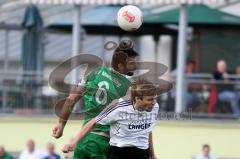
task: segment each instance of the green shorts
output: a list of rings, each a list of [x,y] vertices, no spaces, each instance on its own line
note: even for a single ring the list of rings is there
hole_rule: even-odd
[[[74,152],[74,159],[107,159],[108,157],[109,149],[110,147],[109,142],[109,138],[107,137],[95,134],[89,133],[78,145]]]

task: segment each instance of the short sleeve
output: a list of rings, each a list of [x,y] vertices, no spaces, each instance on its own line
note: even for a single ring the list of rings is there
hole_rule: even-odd
[[[84,77],[79,81],[78,86],[86,86],[86,83],[89,81],[94,81],[99,70],[99,68],[97,69],[95,69],[90,72],[92,73],[90,73],[85,77]]]
[[[96,117],[96,121],[98,124],[105,125],[111,125],[109,124],[113,123],[118,120],[119,115],[119,111],[115,105],[114,107],[103,110],[103,112],[102,112]]]

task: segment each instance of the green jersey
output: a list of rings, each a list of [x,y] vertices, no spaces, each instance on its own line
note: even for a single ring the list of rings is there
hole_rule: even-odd
[[[86,92],[84,97],[85,103],[85,111],[86,109],[84,116],[85,116],[85,120],[84,124],[85,124],[90,120],[95,117],[107,106],[114,100],[125,96],[129,87],[130,87],[131,83],[125,76],[113,70],[106,67],[102,67],[94,71],[89,74],[86,80],[85,89],[86,87]],[[109,126],[99,125],[94,128],[95,131],[101,131],[107,133],[109,133]]]

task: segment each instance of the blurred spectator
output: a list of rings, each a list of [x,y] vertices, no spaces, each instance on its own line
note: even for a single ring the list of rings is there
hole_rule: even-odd
[[[206,145],[203,145],[202,150],[203,155],[196,158],[197,159],[217,159],[214,157],[210,156],[210,146],[208,144],[204,144]]]
[[[193,110],[199,105],[201,101],[199,96],[198,93],[200,89],[200,91],[202,90],[202,86],[201,84],[193,83],[189,83],[187,86],[186,101],[187,99],[187,109],[192,108]],[[194,74],[192,73],[196,73],[196,65],[195,61],[189,61],[186,66],[186,75],[188,75],[188,76]],[[198,79],[197,77],[193,77],[189,76],[191,77],[187,77],[187,80],[196,80]]]
[[[45,155],[46,157],[46,153],[41,150],[35,148],[35,144],[33,140],[31,139],[27,141],[27,150],[23,151],[20,155],[19,159],[43,159],[44,157]]]
[[[234,114],[240,114],[239,103],[238,104],[239,99],[238,95],[232,90],[234,90],[234,86],[233,84],[225,83],[227,84],[222,83],[220,84],[216,84],[218,96],[218,99],[221,101],[229,102],[231,106],[231,108]],[[217,62],[217,66],[216,70],[213,74],[215,80],[220,80],[224,82],[226,82],[230,81],[229,76],[229,74],[227,70],[227,65],[225,61],[223,60],[221,60]]]
[[[0,146],[0,159],[13,159],[13,157],[6,152],[4,147],[2,146]]]
[[[235,72],[237,76],[239,76],[240,78],[240,66],[237,66],[236,68],[236,72]]]
[[[237,75],[237,80],[235,81],[239,82],[235,85],[235,91],[238,97],[238,102],[240,106],[240,66],[237,66],[235,71],[236,77]]]
[[[235,73],[237,77],[237,81],[240,82],[240,66],[237,66],[235,72]],[[235,89],[239,97],[240,95],[240,83],[239,83],[235,85]]]
[[[60,159],[61,157],[57,154],[55,152],[55,148],[53,144],[52,143],[48,143],[47,146],[47,151],[48,155],[45,157],[43,158],[46,159]]]
[[[186,68],[186,72],[187,74],[191,74],[196,72],[196,65],[195,61],[191,60],[188,62],[187,63]]]
[[[186,109],[188,110],[190,108],[194,109],[199,105],[201,100],[200,99],[197,93],[200,88],[201,90],[202,86],[200,84],[192,83],[190,84],[186,83],[187,85],[185,89],[186,89],[186,97],[185,95],[186,101]],[[185,72],[189,77],[186,78],[189,80],[193,80],[198,79],[195,77],[191,77],[192,74],[196,72],[196,65],[195,61],[192,60],[187,62]],[[173,90],[171,92],[170,99],[169,97],[168,105],[174,105],[174,102],[171,101],[175,101],[176,94],[176,90],[174,87]],[[175,70],[172,71],[170,76],[171,76],[169,80],[174,81],[176,80],[177,72],[176,68]],[[173,108],[166,110],[169,111],[174,111],[174,107],[171,107]]]

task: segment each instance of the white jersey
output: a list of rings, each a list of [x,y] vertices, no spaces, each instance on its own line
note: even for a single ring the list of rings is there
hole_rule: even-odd
[[[30,153],[30,152],[26,150],[21,153],[19,159],[42,159],[48,154],[43,151],[39,149],[35,149],[34,151]]]
[[[151,112],[135,110],[131,101],[132,100],[126,100],[128,101],[123,101],[118,103],[118,104],[113,107],[107,108],[101,113],[96,117],[97,123],[103,125],[110,125],[110,145],[112,146],[123,147],[136,147],[142,149],[148,149],[149,145],[149,134],[152,130],[156,122],[159,108],[159,105],[156,103],[153,108]]]

